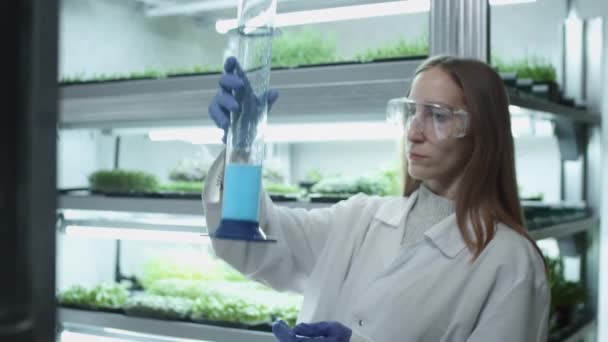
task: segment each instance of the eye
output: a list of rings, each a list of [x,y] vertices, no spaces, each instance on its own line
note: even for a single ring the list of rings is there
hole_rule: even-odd
[[[420,105],[418,109],[418,113],[417,113],[420,117],[421,119],[428,120],[434,117],[434,109],[431,107],[427,105]]]
[[[451,117],[450,113],[442,110],[440,109],[434,109],[432,113],[433,114],[433,118],[436,123],[447,123],[449,120],[450,122]]]

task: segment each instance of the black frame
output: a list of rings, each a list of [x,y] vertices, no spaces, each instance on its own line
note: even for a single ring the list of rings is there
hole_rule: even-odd
[[[0,127],[0,214],[2,224],[0,228],[0,269],[2,273],[0,284],[0,341],[54,341],[56,325],[55,282],[56,163],[57,87],[58,0],[14,0],[3,2],[2,19],[5,24],[2,31],[4,45],[3,54],[7,62],[1,79],[4,98],[4,119]]]

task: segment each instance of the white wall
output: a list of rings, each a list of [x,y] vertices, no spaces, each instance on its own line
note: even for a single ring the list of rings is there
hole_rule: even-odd
[[[57,140],[58,164],[57,180],[58,188],[70,188],[88,186],[88,176],[93,172],[99,169],[106,168],[104,169],[112,168],[113,163],[114,143],[112,137],[102,135],[98,130],[62,130]]]
[[[89,77],[102,74],[128,73],[153,68],[162,70],[199,65],[221,66],[223,54],[228,42],[227,36],[216,33],[213,25],[203,25],[188,17],[146,18],[136,1],[112,0],[63,0],[61,10],[60,33],[60,73],[61,77],[70,76]],[[393,43],[402,37],[417,38],[428,33],[428,14],[409,14],[394,16],[314,25],[307,27],[322,32],[336,41],[338,55],[350,58],[370,47],[377,47]],[[286,31],[299,31],[301,27],[284,29]]]
[[[579,15],[584,18],[591,18],[599,16],[604,16],[604,17],[608,16],[608,1],[602,0],[574,0],[573,5],[576,9]]]
[[[221,65],[223,50],[227,43],[227,38],[216,33],[214,29],[201,27],[188,17],[156,18],[146,18],[138,7],[136,1],[128,0],[62,0],[60,23],[60,73],[61,77],[78,75],[87,76],[142,71],[147,68],[154,68],[163,70],[198,65]]]
[[[528,196],[540,193],[544,194],[544,201],[551,202],[556,202],[560,201],[560,157],[558,143],[556,137],[522,137],[515,139],[516,170],[518,183],[521,190],[520,196]]]
[[[57,233],[56,274],[57,278],[56,285],[57,291],[62,291],[73,285],[93,286],[105,282],[109,282],[114,281],[115,242],[111,240],[105,240],[67,236],[62,233]]]
[[[369,142],[354,141],[350,142],[332,142],[296,144],[291,145],[291,160],[292,180],[297,182],[305,179],[307,173],[312,169],[318,169],[324,175],[338,174],[348,177],[353,177],[367,174],[393,165],[393,163],[399,163],[399,149],[396,142]]]
[[[224,50],[227,45],[227,36],[216,33],[211,24],[203,25],[188,17],[146,18],[135,1],[107,0],[63,0],[62,5],[60,27],[60,75],[67,76],[124,73],[143,70],[147,68],[167,69],[181,67],[189,67],[199,64],[217,66],[221,65]],[[491,43],[492,49],[506,59],[536,55],[549,58],[561,73],[562,24],[566,14],[566,0],[538,0],[531,4],[492,7],[492,34]],[[417,13],[384,17],[311,25],[305,27],[316,30],[336,40],[338,56],[351,58],[365,50],[390,44],[402,37],[413,39],[429,33],[429,13]],[[289,27],[284,31],[299,31],[304,27]]]
[[[167,181],[168,179],[170,170],[178,165],[184,158],[189,159],[201,159],[210,166],[214,159],[221,149],[221,145],[196,145],[186,142],[173,141],[165,142],[156,142],[150,141],[146,135],[123,135],[121,138],[121,149],[119,165],[120,169],[133,170],[139,170],[151,173],[158,177],[159,181]]]
[[[567,12],[566,0],[536,0],[536,2],[509,6],[491,6],[491,52],[501,57],[506,61],[532,56],[537,56],[549,59],[556,68],[558,75],[558,80],[561,80],[562,43],[563,25]]]
[[[406,14],[372,18],[326,23],[304,26],[300,26],[285,28],[284,31],[289,32],[297,32],[303,29],[310,29],[316,31],[323,32],[325,37],[332,39],[336,42],[336,49],[337,55],[348,60],[363,52],[368,49],[387,46],[391,46],[400,39],[412,40],[424,37],[428,37],[429,31],[429,17],[428,13],[414,13],[412,14]]]
[[[292,179],[297,181],[305,178],[306,174],[310,169],[317,168],[323,173],[332,174],[340,174],[348,177],[352,177],[361,175],[394,165],[400,161],[398,146],[393,142],[346,142],[293,144],[291,148],[291,159]],[[560,201],[560,158],[557,140],[553,137],[522,137],[515,139],[516,166],[518,182],[522,191],[521,196],[528,196],[543,193],[545,201],[554,202]]]

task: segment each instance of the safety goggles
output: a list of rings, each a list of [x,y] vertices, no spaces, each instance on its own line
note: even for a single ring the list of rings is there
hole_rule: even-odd
[[[418,102],[408,98],[404,97],[392,99],[388,102],[387,109],[387,118],[390,122],[401,125],[408,133],[412,129],[422,133],[427,137],[435,137],[440,140],[451,138],[462,138],[467,134],[469,123],[469,114],[464,109],[458,108],[452,108],[434,103],[424,102]]]

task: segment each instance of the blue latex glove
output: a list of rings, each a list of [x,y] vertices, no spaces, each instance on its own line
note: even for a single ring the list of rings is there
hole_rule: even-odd
[[[268,102],[268,112],[278,97],[278,92],[273,90],[268,91],[260,97],[256,96],[252,88],[250,83],[235,57],[230,57],[225,60],[224,69],[225,73],[221,77],[219,81],[220,88],[218,93],[211,102],[208,108],[209,115],[219,128],[224,129],[224,135],[222,140],[225,144],[227,135],[230,124],[230,112],[234,115],[233,119],[237,121],[242,113],[247,115],[238,123],[245,128],[257,123],[257,119],[263,108],[264,101]],[[251,143],[252,137],[240,137],[244,141],[234,142],[235,145]]]
[[[273,325],[272,329],[273,333],[280,342],[304,342],[308,341],[313,342],[349,342],[353,331],[339,322],[329,321],[325,321],[309,324],[303,323],[296,325],[293,330],[283,321],[276,321]]]

